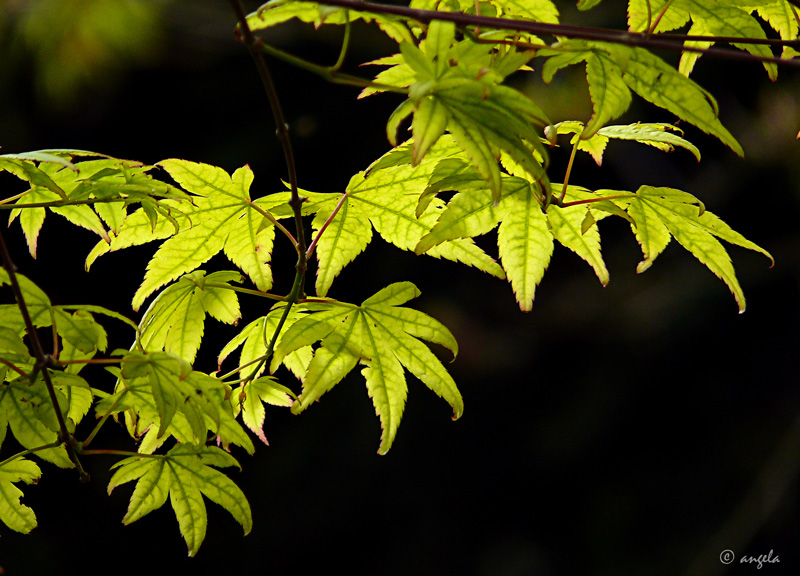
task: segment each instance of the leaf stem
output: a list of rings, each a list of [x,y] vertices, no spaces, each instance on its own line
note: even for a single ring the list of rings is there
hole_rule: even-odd
[[[11,362],[1,357],[0,358],[0,363],[5,365],[19,374],[24,378],[29,378],[29,374],[28,374]]]
[[[315,248],[321,236],[340,210],[349,195],[349,192],[344,192],[334,209],[322,226],[310,245],[306,253],[307,258],[311,258]]]
[[[273,79],[260,48],[261,44],[250,29],[245,13],[239,0],[229,0],[239,22],[237,29],[242,40],[250,53],[267,96],[276,126],[275,134],[282,146],[288,173],[291,192],[291,199],[289,204],[294,211],[297,237],[296,244],[299,256],[297,266],[298,270],[305,270],[305,257],[306,245],[302,220],[301,207],[303,201],[299,194],[295,160],[289,132],[289,127],[286,121]]]
[[[0,462],[0,468],[13,461],[17,459],[36,452],[47,449],[57,447],[61,444],[61,440],[55,441],[55,442],[34,448],[24,450]]]
[[[260,359],[256,367],[245,381],[252,381],[256,376],[268,358],[272,356],[279,335],[287,319],[293,305],[300,300],[300,295],[304,281],[305,271],[302,272],[298,270],[296,273],[294,282],[290,293],[287,297],[285,306],[282,314],[268,344],[266,352]],[[265,321],[265,331],[266,329],[266,319]]]
[[[272,222],[275,227],[279,230],[288,238],[299,253],[298,242],[288,229],[281,224],[273,215],[256,204],[252,201],[249,201],[249,205],[266,218]]]
[[[204,285],[222,289],[226,289],[237,292],[261,297],[279,301],[286,301],[288,297],[281,296],[274,294],[246,288],[228,285],[224,283],[206,282]]]
[[[619,199],[626,198],[630,198],[634,195],[629,193],[630,194],[624,194],[598,198],[580,200],[568,202],[560,202],[559,206],[563,208],[571,206],[594,203],[609,200]]]
[[[580,140],[579,136],[575,136],[575,141],[573,145],[571,154],[567,166],[561,193],[559,200],[560,203],[563,207],[563,201],[566,195],[568,188],[569,180],[574,161]]]
[[[60,407],[48,369],[53,363],[53,358],[45,354],[23,296],[16,274],[16,269],[7,246],[4,236],[0,230],[0,253],[2,257],[3,266],[7,273],[29,336],[36,360],[34,371],[41,370],[51,403],[52,403],[60,431],[59,442],[65,445],[69,457],[77,469],[81,483],[89,481],[89,475],[83,468],[75,451],[74,442],[74,437],[69,433],[64,416]]]
[[[650,17],[651,17],[649,1],[648,2],[648,23],[647,34],[649,35],[655,33],[655,30],[658,26],[666,13],[666,12],[671,5],[674,0],[668,0],[658,13],[655,19],[651,25]]]
[[[81,443],[81,452],[84,453],[83,449],[90,444],[112,413],[122,398],[124,397],[128,390],[126,387],[113,402],[106,412],[104,414],[86,439]]]
[[[340,69],[344,62],[349,46],[351,34],[351,24],[349,10],[345,10],[345,14],[346,18],[344,36],[342,45],[339,56],[335,64],[328,69],[333,75]]]
[[[140,453],[131,451],[108,449],[97,449],[85,450],[81,449],[80,451],[81,455],[86,455],[90,456],[99,455],[117,455],[129,457],[149,457],[158,458],[162,455]]]
[[[308,61],[288,53],[264,43],[260,40],[256,39],[259,46],[264,52],[273,57],[288,63],[296,67],[321,77],[327,81],[338,84],[362,87],[371,87],[385,91],[407,94],[409,89],[380,83],[352,75],[342,73],[332,67],[322,66]]]

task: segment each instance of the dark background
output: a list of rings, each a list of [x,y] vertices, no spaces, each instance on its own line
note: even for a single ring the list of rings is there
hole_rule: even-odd
[[[465,398],[465,415],[453,424],[448,406],[411,377],[404,421],[390,454],[378,457],[379,424],[359,374],[349,377],[301,417],[269,408],[265,428],[271,446],[258,446],[254,459],[236,450],[244,472],[231,474],[251,501],[255,527],[246,538],[228,513],[209,501],[209,531],[197,558],[187,559],[174,515],[168,506],[129,526],[121,525],[132,485],[104,494],[114,458],[85,459],[94,481],[81,486],[75,473],[44,464],[40,484],[24,488],[24,503],[34,508],[40,525],[27,537],[0,527],[0,565],[8,575],[104,574],[128,565],[153,572],[377,575],[557,575],[795,574],[800,566],[797,470],[800,465],[798,319],[800,160],[800,74],[786,67],[774,86],[759,66],[703,58],[693,77],[718,97],[723,121],[745,147],[746,161],[689,126],[685,135],[702,149],[699,166],[689,152],[664,153],[632,143],[610,143],[602,168],[579,157],[571,183],[632,190],[643,184],[675,186],[701,197],[707,208],[776,256],[774,269],[762,256],[732,246],[730,252],[750,306],[741,316],[725,285],[674,242],[645,275],[634,274],[641,254],[626,222],[607,219],[600,224],[612,282],[603,289],[587,265],[558,246],[530,314],[519,312],[509,284],[457,264],[414,256],[377,240],[335,281],[331,296],[357,302],[393,281],[412,280],[423,292],[414,305],[445,323],[460,341],[461,353],[449,367]],[[0,1],[0,143],[5,153],[60,147],[92,150],[151,163],[173,156],[218,165],[229,171],[248,163],[256,174],[253,197],[280,190],[285,169],[264,93],[246,50],[232,38],[234,19],[225,1],[125,2],[129,14],[102,39],[76,31],[81,18],[106,24],[114,19],[103,11],[123,2],[41,0],[37,2]],[[294,139],[301,188],[327,192],[344,190],[349,177],[388,150],[383,123],[400,100],[391,94],[356,101],[357,89],[335,86],[275,61],[273,69]],[[6,234],[21,272],[36,280],[56,303],[98,303],[134,317],[129,303],[155,247],[148,245],[105,256],[87,274],[82,260],[98,239],[50,214],[42,230],[38,260],[29,257],[17,223]],[[590,110],[581,68],[561,72],[548,88],[536,73],[512,81],[539,101],[554,121],[587,117]],[[333,63],[341,32],[290,24],[268,34],[269,42],[324,64]],[[585,20],[569,4],[559,3],[565,22],[624,27],[624,4],[608,2]],[[350,64],[389,54],[393,47],[367,27],[358,26]],[[216,353],[237,331],[210,321],[197,369],[213,370]],[[291,250],[278,240],[274,259],[275,291],[288,291],[293,276]],[[675,120],[638,99],[621,122]],[[738,560],[771,552],[781,561],[758,569]],[[106,446],[131,449],[125,434],[109,425]],[[550,178],[560,182],[568,153],[556,149]],[[18,192],[21,184],[5,176],[1,198]],[[718,557],[727,548],[737,555],[727,570]],[[215,258],[207,268],[231,268],[224,259]],[[264,312],[245,302],[250,319]],[[491,234],[481,244],[496,255]],[[110,381],[97,371],[92,385]],[[112,346],[127,346],[125,332]]]

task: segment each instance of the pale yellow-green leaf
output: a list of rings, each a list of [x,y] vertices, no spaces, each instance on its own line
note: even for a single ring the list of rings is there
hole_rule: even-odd
[[[652,32],[667,32],[683,27],[689,20],[689,10],[674,0],[628,0],[628,26],[630,30],[637,32],[646,32],[650,28]],[[656,22],[657,26],[653,28]]]
[[[749,9],[744,9],[721,2],[709,2],[705,0],[675,0],[675,4],[689,11],[693,22],[701,23],[702,28],[717,36],[734,37],[758,39],[766,39],[766,35],[760,23],[750,14]],[[769,58],[773,56],[769,47],[763,44],[739,43],[732,44],[740,49],[748,52],[756,57]],[[764,61],[763,65],[767,71],[770,79],[774,81],[777,77],[777,64]]]
[[[716,111],[716,103],[712,97],[691,80],[685,77],[662,60],[643,48],[631,48],[626,51],[629,57],[623,78],[630,88],[645,99],[658,106],[664,108],[708,134],[715,136],[739,155],[744,156],[741,146],[719,120]]]
[[[36,464],[23,458],[18,458],[14,460],[4,462],[0,467],[0,521],[10,528],[25,535],[37,526],[36,516],[32,509],[20,502],[23,493],[13,484],[19,482],[29,484],[38,482],[41,476],[41,471]]]
[[[352,204],[346,197],[340,208],[323,233],[316,247],[316,253],[319,264],[317,271],[316,290],[318,296],[326,296],[335,278],[342,269],[364,250],[372,239],[372,226],[366,214],[359,210],[358,203]],[[318,233],[332,213],[332,209],[319,211],[312,222],[313,229]]]
[[[600,242],[600,236],[596,226],[582,234],[582,225],[587,208],[586,204],[562,208],[552,205],[547,208],[547,215],[553,235],[557,241],[574,252],[588,263],[593,269],[602,285],[608,284],[610,277],[601,253]],[[560,195],[560,185],[553,184],[554,195]]]
[[[590,96],[593,104],[593,116],[587,124],[581,137],[585,140],[590,138],[609,121],[619,117],[628,109],[632,98],[629,90],[622,77],[622,71],[619,66],[609,54],[598,51],[593,53],[586,60],[586,70]]]
[[[553,250],[553,235],[549,229],[547,218],[529,186],[516,194],[504,196],[500,206],[503,214],[498,231],[498,245],[501,261],[521,309],[525,311],[531,311],[536,287],[540,282],[549,263]]]
[[[406,314],[397,307],[420,294],[413,284],[405,282],[390,285],[366,300],[359,306],[336,302],[316,304],[318,312],[312,312],[289,329],[282,342],[283,349],[276,352],[277,357],[321,339],[304,380],[302,392],[291,408],[294,413],[301,412],[337,384],[359,363],[364,366],[362,373],[383,429],[379,453],[385,454],[391,446],[401,419],[407,392],[404,367],[452,405],[455,419],[463,413],[463,401],[452,379],[438,360],[416,337],[430,338],[455,350],[452,335],[436,321],[418,313]],[[404,319],[409,319],[408,329],[404,325]]]

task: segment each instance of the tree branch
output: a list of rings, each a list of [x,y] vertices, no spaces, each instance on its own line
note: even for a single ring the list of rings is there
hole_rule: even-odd
[[[356,0],[318,0],[319,4],[340,7],[377,14],[389,14],[407,18],[426,24],[435,20],[454,22],[458,27],[474,26],[484,28],[502,29],[579,39],[594,40],[653,49],[660,49],[703,53],[717,57],[754,62],[771,62],[800,68],[800,60],[792,60],[773,57],[763,57],[727,49],[690,47],[682,45],[686,41],[707,41],[743,44],[767,44],[781,46],[790,46],[800,50],[800,40],[771,40],[731,37],[670,35],[670,39],[657,38],[645,33],[536,22],[493,17],[480,16],[461,13],[414,9],[403,6],[386,5]],[[793,5],[800,6],[800,0],[790,0]]]
[[[39,369],[42,373],[43,379],[58,422],[60,433],[59,443],[65,444],[68,455],[78,471],[81,483],[89,481],[89,475],[83,468],[75,451],[74,438],[69,432],[60,406],[54,388],[48,369],[52,363],[52,358],[45,354],[24,299],[16,274],[16,267],[13,262],[2,232],[0,230],[0,254],[2,258],[3,266],[9,277],[9,281],[15,296],[29,336],[36,360],[36,364],[33,374]]]

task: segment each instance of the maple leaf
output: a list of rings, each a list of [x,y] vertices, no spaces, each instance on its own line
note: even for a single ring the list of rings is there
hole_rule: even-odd
[[[137,480],[123,523],[127,525],[141,518],[164,505],[168,496],[190,555],[195,556],[205,538],[207,525],[207,513],[203,496],[225,508],[242,527],[246,536],[252,528],[252,518],[249,504],[244,494],[228,477],[212,467],[240,467],[231,455],[216,447],[200,447],[178,444],[163,455],[149,455],[126,458],[112,466],[116,471],[109,482],[108,491],[109,495],[117,487],[133,480]]]
[[[141,345],[148,350],[163,350],[174,353],[192,363],[200,346],[204,332],[205,316],[209,314],[220,322],[235,324],[241,316],[236,292],[225,288],[229,282],[242,282],[240,273],[227,271],[215,272],[206,276],[204,271],[200,270],[185,275],[177,282],[163,290],[153,302],[144,315],[140,323]]]
[[[225,445],[232,443],[242,447],[250,454],[254,449],[250,439],[234,418],[232,408],[228,400],[230,389],[225,383],[213,377],[191,369],[185,360],[167,352],[129,352],[122,358],[122,370],[117,373],[119,379],[114,393],[99,401],[95,409],[99,415],[126,412],[130,423],[129,430],[134,437],[146,434],[139,452],[148,453],[159,447],[170,434],[184,444],[205,444],[209,432],[218,437],[219,441]]]
[[[456,355],[458,348],[452,334],[437,321],[421,312],[399,306],[421,294],[409,281],[390,285],[364,301],[360,306],[334,301],[314,304],[314,312],[294,323],[284,335],[272,358],[271,367],[273,372],[289,353],[320,341],[305,375],[302,392],[291,408],[294,413],[299,413],[339,382],[359,363],[363,366],[362,373],[383,429],[378,454],[385,454],[391,447],[403,414],[407,393],[404,367],[451,405],[456,419],[463,413],[463,400],[452,378],[435,355],[418,338],[442,345]]]
[[[544,170],[547,154],[534,127],[544,127],[550,123],[543,111],[524,95],[506,86],[498,85],[503,74],[490,74],[485,61],[488,51],[476,50],[475,54],[459,50],[457,43],[454,47],[454,24],[435,21],[430,24],[426,40],[419,48],[409,43],[400,44],[403,60],[415,72],[415,82],[409,87],[409,99],[394,112],[389,121],[387,131],[391,142],[395,145],[394,132],[400,121],[413,112],[412,131],[414,138],[412,153],[412,164],[417,165],[433,145],[449,130],[454,140],[470,159],[477,170],[488,182],[495,202],[500,201],[502,181],[497,162],[500,150],[507,152],[547,189],[548,183]]]
[[[183,274],[194,270],[221,251],[247,274],[259,289],[266,292],[272,285],[270,262],[274,236],[274,228],[269,221],[265,222],[264,211],[272,206],[250,200],[249,189],[253,179],[252,171],[246,166],[237,170],[230,176],[220,168],[204,164],[172,159],[159,163],[182,187],[197,196],[185,213],[192,225],[184,227],[161,245],[148,265],[144,280],[134,296],[133,307],[137,311],[144,300],[158,288]],[[140,243],[156,239],[144,233],[134,243]],[[137,223],[141,231],[142,217]]]
[[[624,200],[613,200],[618,204],[626,207],[634,222],[632,226],[645,258],[637,267],[638,272],[646,271],[669,243],[670,238],[674,238],[728,285],[738,304],[740,313],[745,310],[745,298],[726,250],[716,238],[763,254],[774,263],[772,256],[765,250],[733,230],[719,218],[706,210],[702,203],[691,194],[671,188],[642,186],[635,194]]]
[[[263,364],[253,373],[253,365],[263,358],[266,353],[269,344],[268,339],[276,332],[280,319],[283,314],[283,304],[279,304],[266,316],[256,319],[243,328],[239,334],[223,347],[218,356],[218,365],[221,365],[231,352],[241,347],[239,359],[240,373],[242,377],[258,376],[266,369]],[[310,346],[295,351],[285,357],[283,363],[297,378],[302,379],[312,356],[312,351]],[[303,305],[295,305],[285,321],[277,340],[279,343],[282,336],[291,325],[305,315]]]
[[[343,195],[328,193],[326,201],[321,201],[311,209],[318,212],[311,224],[318,232],[333,211],[337,201],[341,202],[341,207],[320,238],[316,251],[319,264],[316,287],[317,295],[326,295],[334,279],[346,265],[365,249],[372,238],[372,227],[385,240],[403,250],[413,250],[421,238],[431,230],[444,203],[435,199],[425,214],[417,214],[417,203],[439,161],[462,153],[449,136],[444,136],[416,167],[402,161],[410,156],[413,144],[408,142],[392,150],[365,171],[354,174]],[[459,239],[438,245],[425,253],[430,256],[461,262],[501,278],[505,275],[495,261],[469,239]]]
[[[38,525],[35,514],[29,507],[20,503],[20,499],[24,494],[13,484],[17,482],[23,482],[27,484],[37,483],[41,476],[41,471],[36,464],[23,458],[3,462],[0,466],[0,521],[10,528],[18,532],[26,534]]]
[[[550,56],[543,66],[542,75],[545,82],[549,83],[557,70],[581,62],[597,58],[600,53],[605,53],[613,62],[625,64],[605,67],[603,74],[586,71],[591,93],[603,95],[593,99],[593,111],[592,130],[599,130],[602,124],[599,119],[612,120],[626,110],[630,102],[630,90],[657,106],[665,109],[709,134],[716,137],[740,156],[744,154],[740,144],[719,121],[716,102],[712,96],[693,81],[683,75],[661,59],[643,48],[577,40],[570,40],[559,43],[559,47],[568,51],[543,50],[540,54]],[[588,139],[594,132],[586,129],[582,135]]]

